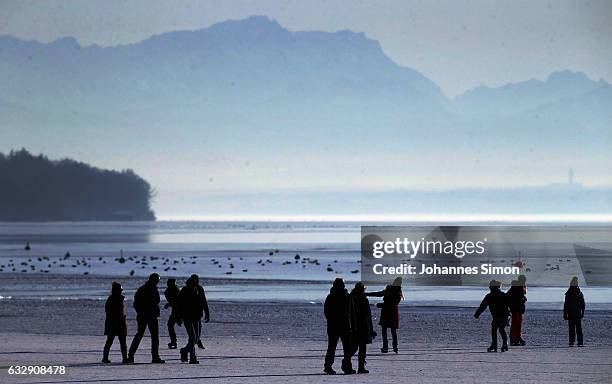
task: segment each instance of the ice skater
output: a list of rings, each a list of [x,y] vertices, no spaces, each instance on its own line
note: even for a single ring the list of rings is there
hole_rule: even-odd
[[[583,342],[582,321],[585,311],[585,304],[584,297],[579,287],[577,277],[573,277],[570,282],[570,286],[565,294],[564,307],[563,314],[564,320],[568,321],[569,333],[569,346],[572,347],[577,338],[578,347],[583,347]]]
[[[398,354],[398,343],[397,330],[399,327],[399,310],[398,306],[403,298],[402,285],[402,277],[397,277],[394,281],[383,290],[376,292],[366,293],[366,296],[383,297],[383,302],[376,305],[381,309],[379,324],[381,326],[383,347],[381,349],[381,353],[388,353],[388,342],[387,329],[391,329],[393,351]]]
[[[176,279],[170,277],[167,281],[167,287],[164,292],[164,295],[167,301],[167,302],[164,306],[165,309],[171,308],[171,312],[167,322],[168,332],[170,339],[170,343],[168,343],[168,349],[177,349],[177,340],[176,333],[174,327],[175,325],[182,326],[182,321],[179,315],[178,303],[179,293],[180,292],[176,284]]]
[[[501,352],[508,351],[507,336],[505,328],[508,323],[509,314],[508,303],[508,299],[505,293],[501,289],[501,282],[492,279],[489,284],[490,292],[484,298],[473,316],[477,319],[486,309],[488,307],[492,316],[491,329],[491,333],[492,343],[486,352],[497,352],[497,331],[500,334],[503,342]]]
[[[112,285],[111,294],[107,299],[105,305],[105,311],[106,315],[105,324],[105,329],[104,333],[107,337],[105,345],[104,344],[102,363],[108,364],[112,362],[109,359],[109,353],[115,337],[119,340],[122,357],[122,363],[128,363],[126,338],[127,336],[127,327],[124,302],[125,297],[122,294],[122,286],[117,282],[113,282]]]

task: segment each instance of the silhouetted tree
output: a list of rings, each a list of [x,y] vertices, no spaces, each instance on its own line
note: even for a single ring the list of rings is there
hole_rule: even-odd
[[[151,200],[154,196],[154,191],[148,182],[140,177],[131,170],[115,171],[100,169],[81,162],[68,159],[53,161],[42,155],[35,156],[23,149],[18,151],[12,151],[7,155],[0,153],[0,221],[57,221],[94,220],[155,220],[155,216],[150,206]]]

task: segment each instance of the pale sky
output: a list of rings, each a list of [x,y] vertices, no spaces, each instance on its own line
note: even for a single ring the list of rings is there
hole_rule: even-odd
[[[276,0],[256,1],[131,1],[117,0],[95,1],[24,1],[0,0],[0,34],[46,42],[67,36],[74,36],[83,44],[115,45],[142,40],[152,35],[170,31],[203,28],[228,19],[239,19],[254,15],[266,15],[290,30],[309,30],[334,31],[345,29],[361,32],[380,42],[385,52],[397,63],[417,70],[437,83],[448,96],[452,97],[466,90],[482,84],[493,86],[535,78],[543,79],[556,70],[567,69],[584,72],[591,78],[612,81],[612,1],[572,1],[562,0],[540,1],[337,1]]]

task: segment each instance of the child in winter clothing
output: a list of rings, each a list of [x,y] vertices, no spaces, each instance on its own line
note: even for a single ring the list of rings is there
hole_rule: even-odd
[[[585,304],[584,297],[578,285],[578,277],[573,277],[570,282],[570,286],[565,294],[563,318],[568,321],[569,333],[569,346],[573,347],[577,335],[578,347],[583,347],[583,335],[581,322],[585,311]]]
[[[508,299],[505,293],[501,291],[501,282],[492,279],[489,285],[490,289],[490,293],[485,296],[475,313],[474,316],[477,320],[483,311],[488,307],[493,318],[491,324],[491,333],[492,341],[491,345],[487,350],[487,352],[497,352],[497,331],[501,334],[503,344],[501,350],[503,352],[508,351],[507,338],[505,327],[508,323],[509,312],[508,307]]]

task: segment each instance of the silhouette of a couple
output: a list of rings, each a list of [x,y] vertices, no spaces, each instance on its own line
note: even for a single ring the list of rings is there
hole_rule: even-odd
[[[325,374],[336,374],[333,368],[334,359],[338,341],[342,341],[343,351],[343,358],[341,368],[344,374],[360,373],[365,374],[370,372],[366,369],[366,361],[367,345],[372,343],[373,338],[377,335],[373,328],[371,311],[368,296],[383,297],[383,302],[378,305],[381,309],[380,324],[383,334],[383,353],[388,352],[387,328],[391,329],[393,340],[393,349],[397,354],[397,330],[399,323],[399,316],[398,305],[402,298],[401,283],[401,277],[394,280],[393,284],[378,292],[366,293],[364,283],[357,282],[349,295],[342,278],[336,278],[324,303],[324,313],[327,320],[328,345],[325,359],[324,370]],[[358,371],[353,370],[351,358],[358,351]]]

